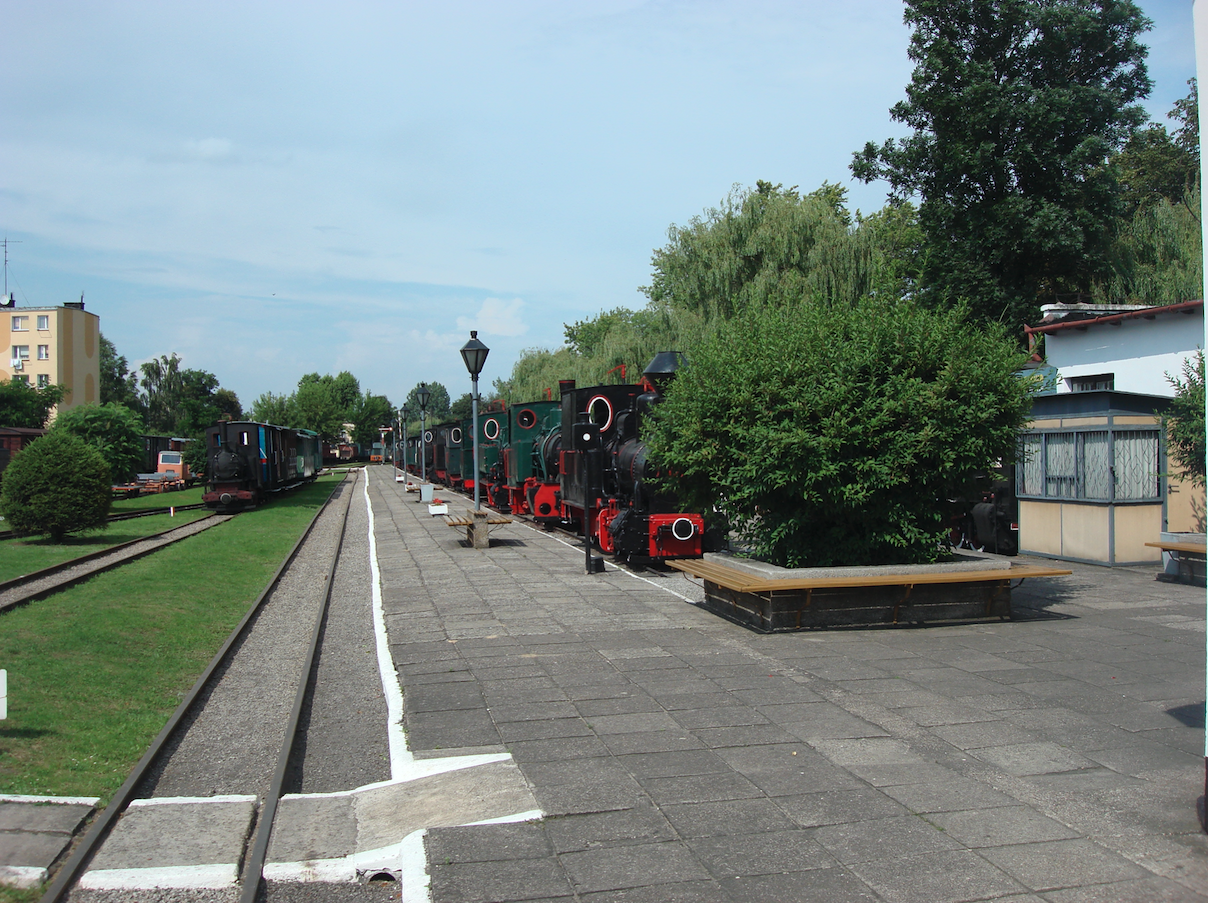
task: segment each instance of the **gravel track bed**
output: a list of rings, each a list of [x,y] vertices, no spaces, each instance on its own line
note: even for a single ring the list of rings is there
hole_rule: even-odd
[[[12,587],[0,593],[0,610],[19,604],[33,596],[110,568],[127,560],[167,545],[180,539],[196,534],[230,520],[231,515],[215,515],[188,524],[162,535],[150,537],[123,548],[79,564],[51,575]]]
[[[302,762],[287,775],[286,793],[326,793],[344,791],[391,778],[387,734],[387,709],[377,657],[372,613],[372,577],[369,557],[368,512],[364,499],[362,476],[349,490],[353,495],[344,544],[334,580],[333,593],[317,659],[315,687],[304,711],[295,750]]]
[[[136,796],[143,797],[210,796],[220,794],[254,794],[262,797],[270,783],[301,675],[301,666],[326,589],[326,578],[339,537],[343,514],[358,484],[349,480],[335,489],[335,496],[226,665],[218,672],[195,717],[180,728],[175,743],[170,743],[159,771],[148,775]]]

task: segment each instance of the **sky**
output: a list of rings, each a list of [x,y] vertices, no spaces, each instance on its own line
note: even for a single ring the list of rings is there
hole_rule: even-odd
[[[248,407],[262,393],[288,394],[303,374],[351,371],[366,389],[400,403],[418,381],[441,382],[455,399],[471,388],[458,351],[474,328],[490,350],[481,387],[508,375],[523,349],[560,347],[564,325],[619,306],[641,308],[653,251],[667,243],[667,230],[719,204],[733,188],[764,180],[812,191],[826,181],[847,186],[852,209],[880,209],[887,186],[853,182],[847,164],[864,143],[904,134],[888,113],[911,78],[902,5],[894,0],[444,0],[436,2],[54,2],[0,1],[4,73],[0,94],[0,236],[8,238],[8,287],[20,308],[83,300],[131,367],[164,354],[178,353],[185,367],[210,371]],[[1145,108],[1160,123],[1195,73],[1190,0],[1143,0],[1154,89]]]

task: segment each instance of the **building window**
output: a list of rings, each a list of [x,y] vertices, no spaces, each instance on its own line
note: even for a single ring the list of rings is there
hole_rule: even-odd
[[[37,329],[41,331],[49,330],[49,315],[37,315]]]
[[[50,378],[49,374],[37,374],[37,384],[38,388],[50,387]]]
[[[1110,502],[1160,500],[1159,430],[1097,430],[1030,432],[1021,437],[1020,463],[1017,469],[1017,494],[1022,497]]]
[[[29,384],[29,377],[26,375],[16,374],[18,375],[13,375],[12,380],[15,383],[19,383],[28,386]]]
[[[29,345],[13,345],[11,357],[13,361],[25,361],[29,359]]]
[[[37,359],[43,361],[49,360],[49,345],[41,344],[37,346]]]
[[[1114,391],[1114,373],[1071,377],[1066,378],[1066,382],[1071,392]]]
[[[28,324],[27,326],[28,317],[13,315],[11,319],[11,331],[28,331]]]

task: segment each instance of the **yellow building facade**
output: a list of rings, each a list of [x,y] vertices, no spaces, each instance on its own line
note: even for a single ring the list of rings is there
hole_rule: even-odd
[[[16,379],[32,386],[63,385],[66,394],[56,410],[65,410],[81,404],[99,404],[100,380],[100,341],[99,316],[84,310],[83,301],[56,307],[0,307],[0,328],[7,331],[6,349],[0,359],[0,374],[7,380]]]

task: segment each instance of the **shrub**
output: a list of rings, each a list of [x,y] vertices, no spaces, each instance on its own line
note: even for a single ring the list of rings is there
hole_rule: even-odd
[[[49,534],[53,541],[61,542],[66,535],[105,526],[110,504],[111,488],[109,468],[101,454],[92,446],[65,430],[53,430],[32,443],[13,459],[6,470],[0,495],[0,510],[14,531],[22,535]]]
[[[647,428],[651,451],[675,475],[670,484],[684,503],[698,510],[717,509],[756,556],[783,566],[862,565],[935,561],[944,535],[943,499],[959,493],[968,480],[1000,459],[1013,460],[1018,431],[1030,412],[1030,388],[1015,375],[1025,359],[1001,328],[974,328],[963,311],[929,312],[909,302],[866,301],[856,306],[807,304],[755,310],[728,322],[694,349]]]
[[[1205,486],[1206,448],[1205,419],[1205,357],[1201,349],[1194,356],[1184,361],[1182,380],[1166,375],[1176,392],[1166,423],[1168,434],[1170,455],[1197,486]]]
[[[133,478],[143,461],[144,450],[142,418],[135,412],[119,403],[109,403],[102,405],[88,404],[71,408],[58,414],[51,430],[67,430],[96,448],[108,463],[112,479],[122,481]]]

